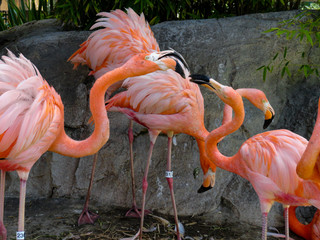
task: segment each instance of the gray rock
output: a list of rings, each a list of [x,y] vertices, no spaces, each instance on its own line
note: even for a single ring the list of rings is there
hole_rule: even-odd
[[[267,64],[275,53],[287,46],[291,49],[304,50],[314,59],[319,59],[319,49],[309,49],[307,45],[300,45],[296,42],[288,42],[271,34],[262,34],[265,29],[277,26],[279,21],[293,17],[297,12],[286,12],[249,15],[245,16],[219,19],[179,21],[164,22],[152,27],[161,49],[172,47],[181,53],[186,59],[194,73],[204,73],[213,77],[224,84],[229,84],[235,88],[246,87],[258,88],[264,91],[276,111],[274,122],[269,129],[287,128],[309,139],[313,128],[317,109],[317,99],[320,93],[319,82],[312,78],[307,79],[295,72],[291,78],[280,78],[280,72],[276,70],[263,83],[261,71],[255,70],[262,65]],[[6,54],[5,47],[17,53],[21,52],[38,67],[42,75],[57,91],[61,96],[65,106],[65,126],[71,137],[84,140],[92,131],[92,127],[87,122],[90,116],[88,105],[88,94],[94,79],[88,76],[89,71],[86,66],[73,70],[73,65],[66,61],[70,56],[88,36],[91,32],[64,31],[56,20],[46,20],[31,23],[0,33],[1,54]],[[193,179],[193,170],[199,166],[198,148],[194,139],[186,135],[176,135],[177,145],[173,147],[172,158],[172,166],[174,173],[174,186],[178,211],[179,215],[201,214],[205,220],[217,223],[242,221],[260,226],[261,216],[259,203],[256,193],[248,182],[237,175],[218,169],[216,185],[213,189],[202,194],[197,194],[197,190],[201,184],[202,173],[199,178]],[[104,208],[118,206],[131,207],[131,189],[127,130],[129,122],[126,117],[118,113],[110,113],[110,138],[106,145],[101,149],[91,198]],[[52,153],[45,153],[30,172],[27,194],[34,197],[75,198],[84,197],[88,186],[93,156],[75,159]],[[172,213],[172,208],[169,191],[165,177],[167,141],[166,136],[160,136],[155,145],[150,173],[146,207],[165,213]],[[261,112],[253,107],[245,100],[246,116],[244,124],[239,131],[225,138],[219,147],[223,153],[232,156],[246,139],[261,132],[264,118]],[[148,131],[134,123],[134,138],[135,166],[138,206],[141,202],[141,184],[149,143]],[[211,93],[202,88],[205,101],[205,124],[209,131],[221,125],[223,103]],[[7,195],[18,197],[19,183],[16,173],[9,173],[7,183]],[[282,212],[280,204],[275,204],[271,211],[269,225],[279,226],[283,224]]]

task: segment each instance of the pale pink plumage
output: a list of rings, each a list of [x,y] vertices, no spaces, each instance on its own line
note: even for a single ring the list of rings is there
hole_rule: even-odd
[[[232,107],[235,113],[233,120],[226,123],[217,129],[213,130],[206,139],[206,151],[208,156],[218,167],[237,174],[248,180],[252,185],[257,193],[260,200],[261,210],[263,214],[263,224],[262,239],[266,239],[267,215],[274,201],[282,203],[285,207],[285,211],[287,214],[289,205],[313,205],[320,209],[320,185],[311,181],[301,179],[296,173],[296,167],[307,145],[308,141],[302,137],[294,133],[287,130],[278,130],[261,133],[251,138],[244,142],[237,153],[233,157],[228,157],[221,154],[217,148],[217,144],[221,138],[237,130],[242,124],[244,117],[244,112],[243,103],[240,95],[231,88],[220,84],[212,79],[203,81],[203,79],[200,80],[194,79],[194,81],[207,86],[219,96],[221,100]],[[286,235],[289,236],[288,223],[286,214]]]
[[[90,34],[90,35],[86,41],[81,44],[81,46],[69,59],[74,65],[76,67],[80,64],[85,64],[92,70],[91,73],[96,79],[105,73],[118,67],[125,63],[129,59],[136,54],[141,53],[159,52],[160,49],[151,29],[143,14],[143,13],[139,16],[130,8],[127,9],[127,14],[120,10],[116,10],[111,12],[102,12],[97,15],[101,17],[97,21],[91,28],[90,30],[99,29]],[[107,90],[109,95],[121,86],[121,81]]]
[[[8,56],[3,56],[0,65],[0,153],[0,157],[7,159],[0,161],[0,168],[5,171],[12,171],[17,170],[20,177],[25,180],[32,166],[47,149],[55,139],[61,123],[61,118],[63,115],[63,106],[60,97],[55,91],[42,77],[36,67],[22,55],[17,58],[9,51]]]

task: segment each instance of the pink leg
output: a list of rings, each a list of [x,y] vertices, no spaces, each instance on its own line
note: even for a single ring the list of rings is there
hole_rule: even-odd
[[[150,164],[152,155],[152,153],[155,141],[157,137],[157,136],[153,135],[149,130],[151,142],[150,140],[150,145],[147,162],[144,174],[142,186],[142,195],[143,193],[142,200],[142,208],[141,213],[140,230],[139,239],[142,240],[142,232],[144,220],[145,202],[146,197],[146,193],[148,186],[147,178]]]
[[[260,239],[264,240],[267,240],[267,218],[268,214],[267,212],[263,212],[262,215],[262,238]]]
[[[135,187],[136,189],[135,182],[134,174],[133,153],[133,132],[132,128],[133,126],[133,122],[134,121],[130,120],[128,131],[129,144],[130,148],[130,160],[131,174],[132,192],[132,208],[128,210],[126,214],[124,215],[127,217],[141,217],[141,213],[139,209],[137,207],[135,193]],[[145,210],[144,214],[146,215],[152,212],[148,210]]]
[[[176,230],[177,238],[178,240],[182,239],[180,237],[179,226],[177,210],[175,200],[173,186],[173,173],[171,170],[171,158],[172,140],[173,135],[172,133],[168,133],[168,148],[167,165],[166,178],[168,183],[171,195],[171,197],[174,213],[174,217],[176,226]]]
[[[85,224],[92,224],[97,220],[99,216],[96,214],[92,212],[88,209],[90,199],[92,184],[93,186],[93,182],[95,171],[98,155],[98,153],[97,152],[94,156],[92,167],[91,176],[89,185],[87,193],[85,202],[84,207],[81,214],[80,215],[78,220],[78,224],[79,226]]]
[[[25,206],[26,188],[26,180],[20,179],[20,190],[19,207],[19,212],[18,227],[18,231],[16,234],[17,239],[24,239],[25,234],[24,231],[25,212]]]
[[[284,206],[284,210],[285,226],[285,236],[286,240],[289,240],[290,239],[289,234],[289,205],[285,205],[287,206]]]
[[[6,240],[7,236],[7,232],[3,222],[4,214],[4,201],[5,187],[5,183],[6,171],[2,170],[1,171],[0,189],[0,239],[2,240]]]

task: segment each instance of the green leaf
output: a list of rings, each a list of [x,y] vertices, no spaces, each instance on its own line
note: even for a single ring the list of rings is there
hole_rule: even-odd
[[[289,77],[291,77],[291,73],[288,67],[285,67],[285,71]]]
[[[267,30],[262,33],[267,33],[279,30],[279,28],[271,28]]]
[[[313,45],[313,41],[309,33],[309,32],[306,31],[305,34],[307,39],[311,45],[312,47]]]
[[[283,55],[284,60],[285,59],[287,55],[287,47],[285,47]]]
[[[266,66],[264,65],[262,66],[261,66],[255,70],[260,70]]]
[[[273,61],[278,57],[279,53],[276,53],[274,57],[273,56]]]
[[[287,30],[278,30],[276,34],[277,35],[279,36],[283,34],[287,33]]]
[[[281,73],[281,74],[282,79],[284,75],[286,70],[285,67],[283,67]]]
[[[308,65],[304,65],[303,70],[305,77],[308,77],[310,75],[308,74],[310,67]]]
[[[263,75],[263,81],[266,81],[267,68],[265,67],[264,66]]]

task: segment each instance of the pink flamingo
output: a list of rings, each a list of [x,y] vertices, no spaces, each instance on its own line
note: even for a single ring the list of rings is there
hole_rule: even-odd
[[[44,152],[50,151],[73,157],[81,157],[94,154],[106,143],[109,137],[109,121],[105,110],[104,97],[106,91],[112,84],[129,77],[145,74],[154,71],[172,69],[176,68],[176,61],[166,57],[167,53],[139,54],[133,57],[124,65],[105,74],[96,81],[90,92],[90,107],[95,125],[92,135],[85,140],[79,141],[74,140],[67,136],[64,127],[64,108],[60,97],[55,91],[42,77],[35,66],[21,54],[17,57],[9,51],[7,56],[3,56],[0,62],[0,165],[1,172],[0,195],[0,237],[6,239],[7,233],[3,222],[5,177],[6,171],[17,171],[20,179],[20,192],[19,215],[17,239],[24,239],[24,222],[26,183],[31,168]]]
[[[296,173],[296,166],[306,148],[308,141],[302,137],[290,131],[284,129],[265,132],[252,137],[243,143],[239,150],[234,156],[230,157],[225,156],[220,153],[217,147],[219,140],[227,135],[232,133],[240,127],[244,119],[244,110],[241,96],[234,90],[202,75],[194,75],[192,81],[205,86],[218,95],[221,100],[232,107],[234,114],[234,118],[210,133],[206,140],[206,151],[208,156],[218,167],[237,174],[246,179],[251,183],[259,198],[262,215],[262,240],[267,239],[267,217],[274,201],[282,203],[285,209],[285,215],[286,239],[289,239],[288,212],[289,205],[304,205],[302,206],[313,205],[320,208],[320,185],[311,181],[301,179]]]
[[[109,13],[104,12],[97,14],[103,18],[98,19],[96,24],[93,25],[91,29],[99,29],[93,32],[81,46],[69,59],[76,67],[80,64],[86,64],[93,71],[89,72],[96,78],[113,69],[120,66],[132,56],[139,53],[159,52],[159,46],[149,25],[146,21],[143,14],[137,15],[133,10],[129,8],[127,14],[120,10],[116,10]],[[204,148],[204,141],[197,140],[200,153],[200,161],[204,176],[203,183],[198,192],[203,192],[213,187],[215,182],[215,174],[216,168],[213,163],[207,159]],[[132,144],[133,140],[132,121],[130,121],[128,132],[130,149],[130,158],[132,190],[132,208],[125,214],[128,216],[141,217],[140,211],[137,207],[135,195],[135,187]],[[84,207],[78,221],[79,225],[86,223],[93,223],[98,216],[88,210],[89,201],[91,189],[93,182],[94,171],[96,163],[96,155],[93,164],[92,173]],[[195,91],[196,100],[200,110],[199,116],[203,117],[203,99],[197,85],[190,85],[186,79],[184,84],[189,86],[190,90]],[[155,72],[146,76],[143,80],[147,80],[151,82],[160,78],[159,76],[170,79],[176,78],[173,73],[165,74],[159,72]],[[179,72],[184,77],[189,75],[187,63],[183,60],[179,66],[182,66]],[[122,82],[117,82],[106,91],[109,96],[117,89],[121,86]],[[135,82],[140,82],[139,78],[131,78]],[[152,135],[157,135],[161,132],[152,132]],[[170,146],[171,136],[169,135],[168,140]],[[156,141],[153,136],[151,141]],[[158,109],[152,113],[157,113]],[[140,90],[143,92],[143,86]]]
[[[297,166],[297,173],[301,178],[305,179],[309,179],[314,181],[320,183],[320,157],[319,159],[320,153],[320,140],[319,136],[320,128],[320,100],[319,98],[318,107],[318,114],[314,129],[310,139],[308,145]]]

